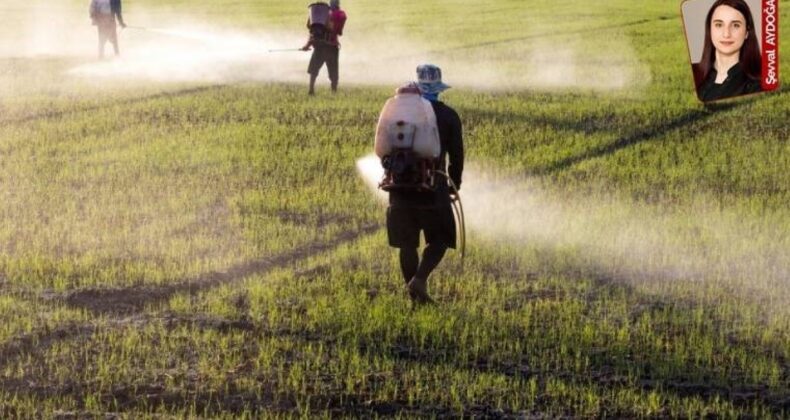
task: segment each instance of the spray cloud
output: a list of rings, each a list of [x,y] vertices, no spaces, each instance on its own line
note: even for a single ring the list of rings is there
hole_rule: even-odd
[[[24,57],[51,56],[78,58],[83,61],[68,72],[72,77],[191,82],[274,81],[304,83],[309,54],[299,52],[273,53],[269,50],[299,48],[308,36],[301,24],[287,31],[266,29],[254,30],[230,29],[192,19],[187,16],[142,10],[137,6],[126,13],[128,23],[146,27],[119,31],[121,59],[95,62],[97,36],[87,17],[87,7],[32,2],[4,12],[8,18],[20,24],[0,38],[0,57]],[[644,85],[649,79],[649,70],[640,62],[626,37],[597,35],[594,49],[589,48],[590,41],[581,35],[565,34],[559,42],[541,39],[540,34],[554,32],[531,22],[529,41],[505,40],[491,44],[470,38],[466,44],[437,46],[426,41],[431,36],[392,24],[383,31],[377,25],[355,26],[354,10],[349,10],[352,18],[342,39],[341,60],[342,84],[371,85],[396,85],[413,78],[416,64],[431,62],[441,66],[448,81],[453,87],[490,90],[582,88],[596,90],[613,90],[630,89]]]
[[[681,208],[668,208],[651,204],[627,203],[614,198],[570,196],[553,192],[531,179],[510,179],[494,176],[493,172],[472,166],[465,171],[462,195],[468,226],[476,240],[504,242],[513,246],[536,246],[549,249],[574,250],[598,270],[622,282],[637,283],[657,292],[666,284],[681,282],[696,284],[711,282],[752,298],[769,299],[777,304],[790,302],[790,295],[785,292],[790,274],[790,248],[785,237],[768,223],[762,224],[755,220],[747,224],[737,212],[710,208],[703,203]],[[370,155],[357,161],[357,169],[368,187],[384,202],[387,195],[376,188],[383,172],[377,157]]]

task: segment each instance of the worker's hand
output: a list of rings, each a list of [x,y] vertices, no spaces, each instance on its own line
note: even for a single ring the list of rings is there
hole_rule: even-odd
[[[310,46],[308,45],[303,46],[300,50],[303,51],[308,51],[310,50]]]
[[[457,201],[459,198],[459,194],[457,190],[452,186],[449,187],[449,192],[451,200],[453,201]]]
[[[123,22],[120,22],[120,27],[121,25],[122,29],[124,29],[128,26]]]

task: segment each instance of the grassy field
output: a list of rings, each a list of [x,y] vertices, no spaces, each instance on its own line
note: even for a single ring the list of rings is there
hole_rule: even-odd
[[[76,67],[93,64],[93,46],[69,45],[67,54],[14,52],[15,39],[30,26],[31,6],[0,6],[6,52],[0,64],[0,418],[119,418],[402,417],[790,417],[790,156],[790,101],[785,91],[704,107],[694,99],[677,3],[658,1],[571,2],[496,0],[471,5],[461,1],[350,2],[340,93],[330,95],[323,79],[316,98],[305,95],[304,54],[280,63],[285,75],[229,77],[232,68],[211,79],[148,80],[144,77],[85,78],[68,73]],[[462,192],[470,223],[469,254],[464,262],[451,252],[430,280],[437,306],[412,310],[400,278],[395,251],[387,247],[383,209],[356,170],[356,161],[370,153],[378,111],[397,83],[412,75],[384,69],[412,68],[424,59],[444,66],[446,81],[455,86],[443,99],[458,110],[464,124],[468,167]],[[145,1],[125,4],[128,23],[193,21],[241,32],[271,31],[293,40],[302,36],[304,10],[289,1]],[[64,23],[86,25],[83,2],[69,1],[55,8]],[[127,32],[123,51],[135,52]],[[63,37],[79,40],[84,27]]]

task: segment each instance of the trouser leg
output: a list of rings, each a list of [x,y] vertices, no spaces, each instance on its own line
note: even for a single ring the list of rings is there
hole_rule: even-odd
[[[118,56],[119,54],[119,49],[117,32],[117,28],[113,27],[114,28],[110,29],[109,38],[110,42],[112,43],[115,55]]]
[[[427,280],[432,271],[436,268],[443,258],[448,247],[444,244],[428,244],[423,252],[422,259],[419,264],[415,276],[421,279]]]
[[[317,77],[317,73],[315,74],[310,74],[309,93],[310,94],[314,94],[315,92],[315,85]]]
[[[339,79],[339,49],[335,47],[336,48],[332,48],[328,54],[326,63],[329,77],[331,83],[331,87],[333,92],[337,90]]]
[[[319,45],[315,45],[313,48],[313,52],[308,67],[307,72],[310,76],[309,94],[312,95],[315,93],[315,86],[316,80],[325,62],[325,57],[324,50],[323,46]]]
[[[98,29],[98,55],[100,59],[105,57],[104,56],[104,47],[106,42],[106,38],[104,32],[100,26]]]
[[[402,273],[405,283],[409,283],[413,276],[414,277],[418,270],[419,259],[418,252],[416,248],[407,248],[405,247],[400,249],[400,264]]]

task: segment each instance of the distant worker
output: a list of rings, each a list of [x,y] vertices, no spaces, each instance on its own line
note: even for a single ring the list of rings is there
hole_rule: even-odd
[[[456,248],[456,226],[451,205],[461,185],[464,160],[462,125],[457,112],[439,100],[439,94],[450,87],[442,82],[441,68],[428,64],[417,67],[418,82],[399,88],[396,95],[386,103],[379,119],[376,136],[376,151],[386,172],[380,188],[389,192],[389,207],[387,211],[387,231],[390,246],[400,249],[400,266],[410,299],[417,305],[434,302],[428,293],[428,277],[442,260],[448,248]],[[424,234],[426,246],[419,259],[420,231]]]
[[[346,13],[340,9],[340,0],[331,0],[329,4],[318,2],[310,5],[307,26],[310,32],[310,36],[306,44],[302,47],[302,51],[308,51],[312,46],[313,52],[307,71],[310,77],[309,95],[315,95],[315,83],[320,70],[325,62],[331,84],[332,92],[336,92],[339,80],[339,52],[340,46],[339,37],[343,35],[343,31],[347,18]]]
[[[122,9],[121,0],[91,0],[90,7],[90,15],[93,25],[97,27],[99,40],[98,51],[99,59],[104,58],[104,48],[107,41],[111,41],[116,56],[119,56],[119,51],[116,21],[120,24],[122,28],[126,28],[122,15]]]

